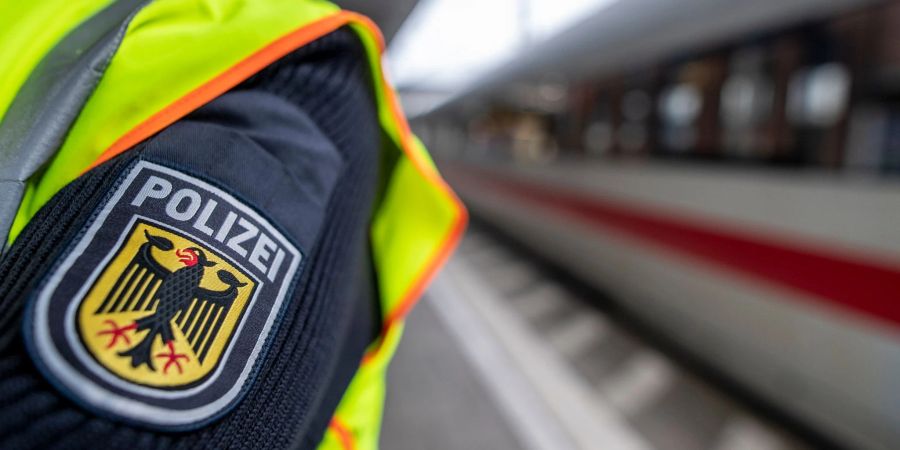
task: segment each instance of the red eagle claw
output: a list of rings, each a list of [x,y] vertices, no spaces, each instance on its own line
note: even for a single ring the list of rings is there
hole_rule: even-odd
[[[109,324],[110,328],[97,333],[98,336],[103,335],[111,335],[111,338],[106,348],[109,349],[115,346],[121,337],[126,344],[130,345],[131,343],[130,339],[125,332],[132,330],[136,330],[137,325],[136,321],[127,326],[121,328],[112,320],[105,320],[103,324]]]
[[[186,354],[181,354],[175,353],[174,341],[168,341],[167,346],[170,353],[160,353],[155,356],[161,358],[166,358],[167,360],[163,368],[163,374],[167,374],[169,367],[174,364],[178,370],[180,375],[183,371],[181,364],[179,363],[179,359],[184,358],[186,362],[190,360]]]

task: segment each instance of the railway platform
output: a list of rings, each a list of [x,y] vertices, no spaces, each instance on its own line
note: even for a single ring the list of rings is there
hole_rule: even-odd
[[[382,447],[393,449],[548,449],[787,450],[813,448],[807,437],[780,423],[691,368],[618,315],[597,301],[602,294],[572,287],[540,261],[484,228],[475,225],[415,311],[390,371]]]

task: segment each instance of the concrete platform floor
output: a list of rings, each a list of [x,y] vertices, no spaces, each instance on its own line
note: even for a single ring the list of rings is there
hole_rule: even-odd
[[[797,437],[750,411],[721,390],[689,372],[555,280],[542,273],[539,266],[481,230],[471,230],[455,256],[410,317],[406,334],[389,372],[388,391],[381,444],[385,450],[516,449],[789,450],[807,448]]]

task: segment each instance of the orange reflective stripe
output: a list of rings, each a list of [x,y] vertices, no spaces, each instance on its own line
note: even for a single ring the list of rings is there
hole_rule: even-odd
[[[219,96],[289,53],[335,30],[357,18],[358,14],[342,11],[306,25],[293,32],[278,39],[161,110],[122,136],[92,163],[88,170],[120,154]]]
[[[343,422],[334,415],[329,424],[329,429],[334,432],[344,450],[354,450],[356,447],[354,438],[352,434]]]
[[[413,141],[414,137],[394,91],[388,84],[386,78],[382,76],[382,81],[393,116],[400,129],[401,149],[417,170],[425,176],[428,182],[439,187],[454,202],[459,213],[454,223],[443,240],[436,253],[422,271],[394,309],[387,316],[385,323],[389,324],[406,316],[421,296],[424,290],[436,274],[438,270],[452,253],[461,238],[468,220],[467,210],[451,188],[429,162],[424,160],[422,154],[415,151]],[[366,18],[365,24],[377,32],[377,28]]]
[[[383,322],[383,326],[378,342],[367,351],[363,358],[362,364],[366,364],[374,358],[381,349],[383,338],[396,323],[405,318],[421,297],[425,289],[452,253],[460,241],[468,221],[468,213],[461,201],[429,162],[425,161],[420,153],[414,150],[412,133],[393,90],[388,86],[386,78],[382,79],[392,114],[400,129],[400,146],[406,156],[418,171],[423,174],[428,182],[441,188],[454,203],[459,212],[455,221],[442,240],[441,244],[415,279],[394,309],[388,313]],[[364,22],[367,26],[375,27],[367,18]]]
[[[468,219],[467,211],[462,205],[458,198],[454,195],[454,200],[460,203],[460,214],[457,220],[444,238],[443,242],[428,264],[423,269],[398,305],[383,321],[383,326],[377,342],[363,356],[362,364],[368,364],[381,350],[384,336],[400,321],[404,319],[409,312],[417,303],[426,288],[457,246],[465,230]]]
[[[398,126],[400,134],[400,147],[404,154],[428,182],[440,188],[454,202],[459,213],[438,249],[412,283],[394,309],[388,313],[383,322],[383,327],[378,342],[364,355],[362,363],[367,364],[381,349],[381,344],[388,331],[407,315],[415,305],[440,268],[447,260],[460,241],[468,221],[468,213],[461,201],[429,162],[424,159],[421,153],[415,151],[414,137],[394,91],[390,86],[386,76],[382,73],[381,81],[392,116]],[[384,52],[384,40],[379,28],[367,17],[356,14],[356,22],[367,28],[376,38],[380,51]]]

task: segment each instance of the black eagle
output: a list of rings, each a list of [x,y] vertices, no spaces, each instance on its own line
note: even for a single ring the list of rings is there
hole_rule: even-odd
[[[112,348],[120,338],[130,345],[126,331],[150,330],[142,340],[129,349],[119,352],[119,356],[130,357],[132,367],[138,367],[144,363],[152,370],[156,370],[153,360],[152,346],[158,335],[170,351],[155,356],[167,358],[163,373],[173,364],[181,371],[179,359],[187,359],[187,355],[175,354],[172,321],[180,328],[201,365],[215,339],[233,302],[238,294],[238,288],[244,286],[233,274],[225,270],[218,270],[217,277],[229,287],[221,291],[214,291],[199,287],[206,268],[216,266],[215,262],[209,260],[201,249],[194,247],[175,250],[183,266],[172,272],[156,261],[151,252],[154,247],[164,251],[170,251],[175,247],[169,239],[144,231],[145,240],[94,314],[146,311],[147,315],[126,326],[120,327],[112,320],[105,321],[112,327],[99,333],[112,336],[108,348]]]

